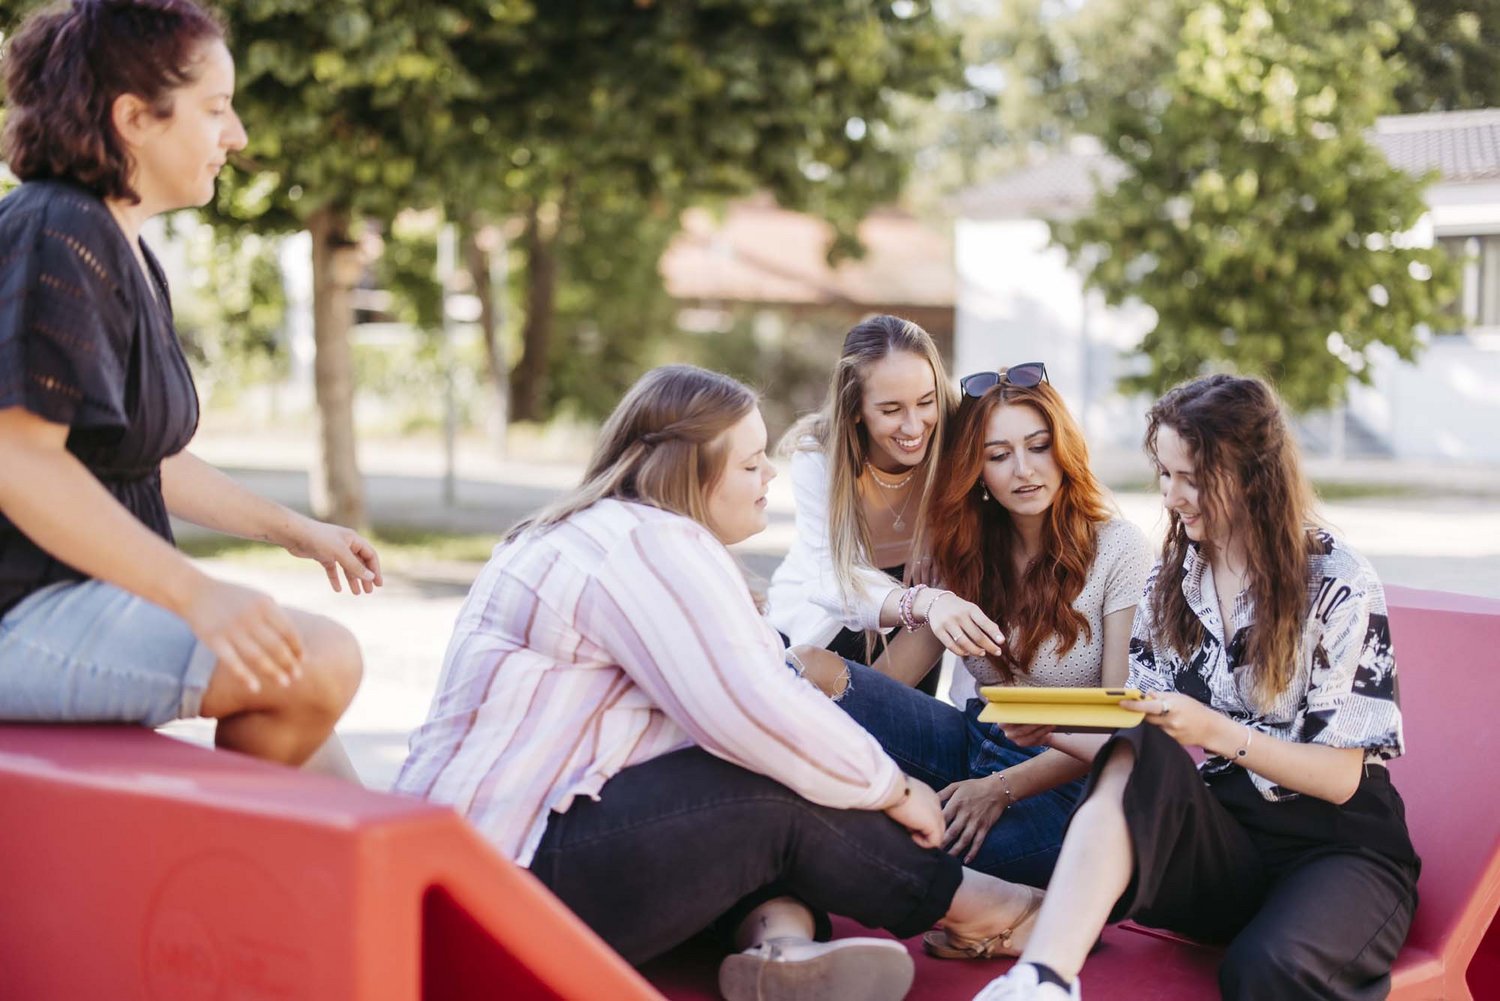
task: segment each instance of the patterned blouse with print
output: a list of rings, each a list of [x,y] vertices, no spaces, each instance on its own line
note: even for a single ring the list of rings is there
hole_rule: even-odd
[[[1396,670],[1382,585],[1368,561],[1326,532],[1314,531],[1318,549],[1309,559],[1307,586],[1308,612],[1296,674],[1268,711],[1256,709],[1243,656],[1255,616],[1248,591],[1233,601],[1233,637],[1227,644],[1209,564],[1192,545],[1184,560],[1183,592],[1204,627],[1204,642],[1186,659],[1157,641],[1148,601],[1161,565],[1154,567],[1133,625],[1128,686],[1156,692],[1176,692],[1193,697],[1234,720],[1284,740],[1366,749],[1366,762],[1398,758],[1404,749]],[[1267,800],[1278,801],[1299,795],[1252,772],[1253,782]],[[1220,756],[1209,754],[1201,769],[1210,774],[1228,770],[1232,763]]]

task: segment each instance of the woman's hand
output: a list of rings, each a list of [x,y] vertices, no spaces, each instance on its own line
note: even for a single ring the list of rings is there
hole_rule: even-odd
[[[322,565],[335,592],[342,591],[338,571],[342,568],[351,594],[370,593],[383,582],[378,554],[370,542],[351,529],[302,517],[284,548],[293,556],[315,560]]]
[[[924,783],[909,776],[904,776],[909,792],[894,805],[885,809],[887,815],[910,832],[914,841],[920,846],[926,848],[938,848],[943,843],[944,827],[944,814],[936,793]]]
[[[961,598],[951,592],[943,591],[931,602],[926,611],[927,624],[933,635],[948,650],[959,656],[981,656],[1001,653],[1004,635],[999,626],[976,605]]]
[[[299,634],[285,611],[266,593],[206,577],[207,584],[196,588],[192,600],[179,612],[194,633],[218,658],[219,662],[241,678],[252,692],[260,691],[264,683],[285,686],[301,675],[303,648]]]
[[[1183,745],[1210,749],[1214,746],[1225,746],[1226,735],[1232,738],[1230,731],[1239,729],[1238,725],[1222,714],[1191,697],[1173,692],[1160,693],[1147,693],[1139,700],[1123,700],[1119,703],[1122,708],[1145,713],[1145,722],[1159,728]]]
[[[1023,747],[1050,746],[1051,738],[1056,729],[1053,725],[1039,724],[1012,724],[1000,724],[1000,729],[1007,739],[1018,746]]]
[[[937,794],[943,805],[943,815],[946,822],[945,842],[948,853],[962,858],[965,863],[973,862],[991,829],[1004,813],[1009,801],[1003,789],[1004,779],[996,774],[979,778],[964,780],[948,785]]]

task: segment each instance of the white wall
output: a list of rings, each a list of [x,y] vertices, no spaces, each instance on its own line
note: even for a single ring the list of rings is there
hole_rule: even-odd
[[[1143,429],[1144,400],[1122,398],[1114,387],[1132,364],[1128,356],[1155,322],[1152,311],[1140,305],[1109,309],[1097,293],[1084,293],[1080,276],[1068,264],[1064,250],[1049,245],[1048,225],[1038,220],[959,220],[955,226],[955,264],[958,279],[955,348],[956,375],[1039,359],[1047,364],[1050,379],[1079,417],[1092,444],[1135,447]]]

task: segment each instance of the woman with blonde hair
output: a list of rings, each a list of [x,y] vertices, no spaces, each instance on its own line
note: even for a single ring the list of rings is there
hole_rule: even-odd
[[[944,588],[970,599],[1002,625],[1006,638],[1000,653],[964,658],[966,671],[954,678],[952,707],[908,688],[942,648],[941,625],[930,623],[897,638],[874,668],[842,663],[799,648],[796,652],[822,686],[910,773],[937,788],[945,807],[945,845],[978,870],[1035,886],[1045,885],[1061,845],[1066,821],[1081,791],[1088,765],[1058,751],[1015,745],[996,725],[980,722],[980,685],[1097,687],[1124,683],[1130,625],[1149,564],[1149,546],[1140,530],[1114,512],[1092,471],[1083,432],[1047,379],[1044,364],[1037,362],[967,376],[929,512],[935,574]],[[943,956],[957,955],[940,934],[928,938],[929,949]],[[920,609],[929,602],[925,588],[909,606]]]
[[[868,734],[787,668],[781,639],[760,613],[739,567],[726,548],[764,529],[767,485],[775,473],[766,455],[766,432],[753,393],[726,376],[687,366],[667,366],[643,375],[610,417],[580,488],[509,534],[476,580],[456,624],[429,718],[413,737],[396,789],[458,808],[504,855],[529,869],[630,962],[642,963],[714,924],[734,934],[738,949],[720,968],[720,986],[729,1000],[820,997],[901,998],[912,981],[910,957],[888,938],[813,942],[827,910],[909,937],[938,922],[960,934],[998,934],[1018,920],[1026,898],[937,850],[942,814],[932,789],[906,777]]]
[[[1162,552],[1134,621],[1128,683],[1146,695],[1121,705],[1145,713],[1144,723],[1110,736],[1027,734],[1093,763],[1088,786],[1071,822],[1047,897],[1035,922],[1018,929],[1023,961],[980,993],[979,1001],[1064,1001],[1081,997],[1077,974],[1105,922],[1128,919],[1227,946],[1218,981],[1225,999],[1373,999],[1387,996],[1390,970],[1414,917],[1419,863],[1406,830],[1403,805],[1384,764],[1404,750],[1396,673],[1382,585],[1368,562],[1314,522],[1312,496],[1275,391],[1258,379],[1215,374],[1168,392],[1150,411],[1146,444],[1157,468],[1169,521]],[[1207,757],[1197,768],[1187,748],[1201,748]]]
[[[847,332],[823,410],[800,421],[783,438],[783,449],[789,452],[796,507],[796,539],[773,577],[768,593],[771,621],[790,643],[829,649],[846,658],[868,664],[877,653],[884,631],[900,625],[901,603],[911,584],[930,582],[924,533],[947,421],[957,404],[933,339],[917,323],[881,314],[858,324]],[[954,598],[938,608],[920,610],[954,627],[956,653],[998,653],[997,627],[975,607]],[[932,671],[925,690],[936,691],[936,672]]]

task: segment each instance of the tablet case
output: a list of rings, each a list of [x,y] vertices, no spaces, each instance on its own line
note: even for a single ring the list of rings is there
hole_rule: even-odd
[[[979,691],[988,703],[978,716],[981,722],[1050,725],[1063,732],[1109,732],[1138,725],[1145,714],[1122,709],[1117,703],[1123,699],[1141,699],[1141,693],[1136,689],[996,686],[983,686]]]

